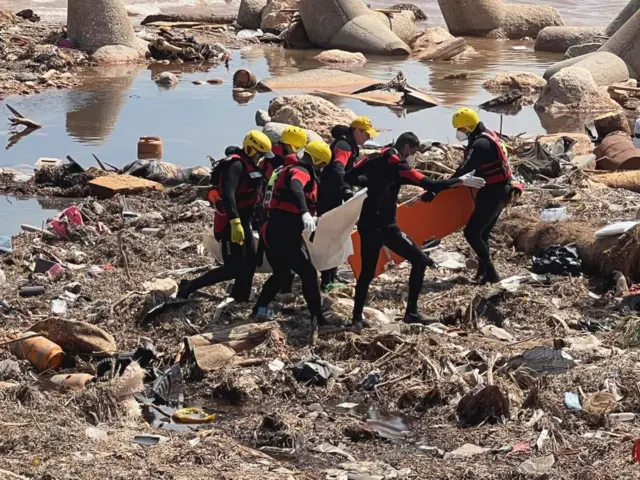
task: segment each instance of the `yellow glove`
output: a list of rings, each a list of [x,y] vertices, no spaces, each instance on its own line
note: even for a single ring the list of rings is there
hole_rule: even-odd
[[[230,221],[231,225],[231,241],[240,245],[244,245],[245,235],[244,230],[239,217]]]

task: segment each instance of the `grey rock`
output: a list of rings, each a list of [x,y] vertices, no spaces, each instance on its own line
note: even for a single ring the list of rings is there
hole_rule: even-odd
[[[602,51],[610,52],[616,55],[626,62],[630,69],[629,73],[631,77],[636,78],[640,71],[640,11],[637,11],[601,48]]]
[[[256,30],[260,28],[262,17],[262,13],[267,4],[267,0],[242,0],[239,8],[237,21],[239,25],[245,29],[249,29]]]
[[[586,27],[564,26],[553,26],[542,29],[536,38],[535,51],[541,51],[562,53],[566,52],[569,47],[594,41],[597,36],[602,35],[602,27]]]
[[[605,32],[608,37],[612,36],[640,9],[640,0],[630,0],[628,4],[625,7],[611,23],[610,23]]]
[[[15,80],[22,82],[33,82],[38,80],[38,76],[36,74],[29,72],[20,72],[15,75]]]
[[[135,33],[124,4],[123,0],[68,0],[67,19],[68,36],[75,39],[81,49],[93,51],[108,45],[120,45],[135,48],[137,43]]]
[[[565,59],[574,58],[596,52],[602,46],[604,42],[591,42],[569,47],[565,53]]]
[[[260,127],[264,127],[265,125],[271,121],[271,119],[267,111],[263,110],[259,110],[256,112],[255,119],[256,125]]]
[[[504,17],[503,5],[501,0],[475,0],[472,5],[468,0],[437,0],[448,28],[452,35],[458,35],[485,36],[490,32],[497,29],[502,25]]]
[[[598,51],[594,53],[573,58],[559,62],[553,65],[545,72],[544,77],[547,80],[561,70],[572,66],[588,70],[592,75],[597,86],[607,86],[615,83],[628,81],[630,75],[629,68],[625,62],[617,56],[609,52],[603,51]]]

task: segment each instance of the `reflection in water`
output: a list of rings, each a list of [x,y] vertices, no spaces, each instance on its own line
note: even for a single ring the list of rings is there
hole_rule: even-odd
[[[97,145],[105,143],[113,130],[121,110],[127,100],[129,91],[138,75],[145,67],[141,65],[128,65],[113,67],[101,67],[93,69],[87,71],[87,80],[74,92],[72,104],[68,106],[66,117],[66,127],[68,134],[82,143]]]

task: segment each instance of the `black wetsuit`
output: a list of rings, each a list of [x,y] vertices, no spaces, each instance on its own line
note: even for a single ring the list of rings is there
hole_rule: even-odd
[[[265,283],[257,301],[254,312],[263,307],[267,307],[277,294],[290,280],[291,270],[301,278],[303,294],[311,315],[321,324],[325,323],[321,308],[321,298],[318,282],[318,274],[313,264],[305,242],[302,236],[304,227],[301,216],[315,206],[317,195],[317,185],[312,168],[305,165],[286,166],[279,174],[273,188],[271,201],[267,210],[268,218],[261,233],[267,258],[274,272]]]
[[[475,170],[474,176],[484,178],[487,184],[477,192],[475,200],[475,208],[464,230],[465,238],[478,257],[479,261],[479,276],[485,274],[487,267],[491,262],[491,257],[489,245],[490,235],[499,217],[509,201],[511,190],[511,174],[508,164],[503,164],[504,153],[499,151],[500,147],[496,141],[497,135],[480,123],[470,135],[464,161],[453,176],[459,177]]]
[[[323,169],[319,177],[318,198],[318,215],[320,216],[337,207],[353,196],[352,188],[345,180],[345,172],[351,169],[359,155],[359,148],[353,136],[352,128],[342,125],[338,125],[331,130],[334,141],[331,145],[332,158],[328,165]],[[322,286],[326,286],[337,281],[337,268],[321,272]]]
[[[216,167],[212,173],[212,184],[220,192],[220,199],[216,205],[217,212],[214,217],[214,235],[220,243],[223,257],[223,265],[207,272],[194,280],[181,282],[178,297],[184,298],[204,287],[235,279],[231,295],[238,302],[249,301],[256,264],[255,248],[251,225],[251,220],[261,188],[262,176],[259,170],[244,154],[241,150],[237,149],[234,154],[226,158],[220,166]],[[231,242],[231,226],[230,221],[240,217],[245,236],[244,245]]]
[[[396,224],[397,200],[401,185],[411,185],[420,186],[434,194],[451,187],[458,183],[457,179],[434,181],[427,178],[408,164],[393,147],[383,150],[381,154],[362,159],[346,174],[345,179],[349,184],[368,188],[367,195],[363,205],[358,224],[361,246],[361,270],[356,287],[354,313],[354,322],[361,319],[369,287],[374,277],[381,247],[385,246],[411,263],[412,267],[409,282],[409,295],[407,307],[407,314],[417,315],[418,297],[422,286],[424,274],[431,261],[420,249]]]

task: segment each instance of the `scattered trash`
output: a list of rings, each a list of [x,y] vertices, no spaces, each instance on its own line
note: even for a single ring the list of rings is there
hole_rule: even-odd
[[[258,37],[262,36],[264,33],[261,29],[255,30],[245,29],[243,30],[242,30],[237,33],[237,37],[240,38],[245,39]]]
[[[630,422],[634,421],[636,417],[636,413],[613,413],[609,415],[610,420],[620,422]]]
[[[346,458],[351,462],[355,462],[357,460],[353,456],[345,451],[345,445],[341,443],[336,447],[336,446],[330,444],[326,442],[322,444],[314,447],[311,450],[320,453],[327,453],[336,454],[342,456]]]
[[[600,230],[596,231],[595,236],[596,239],[619,236],[625,233],[633,228],[640,223],[640,222],[636,221],[627,221],[625,222],[619,222],[608,225]]]
[[[68,306],[66,301],[59,299],[55,299],[53,300],[52,301],[52,306],[51,310],[53,314],[54,315],[59,316],[63,316],[67,314],[68,310]]]
[[[268,363],[268,367],[272,372],[276,372],[281,371],[284,367],[285,363],[278,359],[275,359]]]
[[[19,292],[21,297],[32,297],[41,295],[45,293],[45,287],[43,286],[23,286],[25,287],[21,287]]]
[[[338,405],[337,404],[337,408],[343,408],[341,409],[351,410],[357,407],[360,404],[355,403],[345,402]]]
[[[544,274],[567,275],[578,276],[582,274],[582,262],[578,254],[575,244],[549,247],[542,255],[533,257],[532,272],[539,274]]]
[[[376,370],[371,372],[364,377],[360,384],[361,387],[365,390],[373,390],[382,380],[382,372]]]
[[[92,426],[88,426],[85,431],[85,434],[88,439],[98,441],[105,441],[109,438],[107,432],[99,428]]]
[[[113,336],[101,328],[91,324],[58,318],[50,318],[34,324],[30,328],[31,331],[41,333],[53,342],[59,345],[68,354],[75,354],[80,355],[84,354],[102,357],[110,356],[117,351],[115,340]]]
[[[409,434],[408,430],[402,418],[398,416],[381,413],[373,407],[368,409],[366,422],[368,426],[378,433],[383,438],[394,441],[399,441],[406,440]]]
[[[22,374],[19,363],[13,360],[8,359],[0,361],[0,381],[9,380],[19,380]]]
[[[445,453],[444,458],[446,460],[466,459],[477,455],[484,454],[490,451],[490,449],[471,444],[465,444],[454,451]]]
[[[133,442],[140,445],[145,446],[154,446],[162,442],[165,442],[169,440],[167,437],[156,435],[138,435],[134,437]]]
[[[566,207],[561,207],[557,208],[551,208],[543,210],[540,218],[542,222],[551,222],[564,221],[568,219],[567,211]]]
[[[514,337],[505,330],[494,325],[487,325],[481,329],[482,333],[486,336],[493,336],[499,340],[511,342],[515,341]]]
[[[76,374],[56,375],[50,378],[51,382],[57,385],[66,387],[73,388],[81,389],[86,387],[86,385],[94,381],[95,377],[89,374],[80,373]]]
[[[186,408],[177,411],[173,413],[172,418],[175,422],[179,423],[188,424],[204,424],[213,422],[217,416],[214,414],[207,414],[203,412],[197,408]]]
[[[461,254],[456,252],[448,252],[437,250],[430,252],[430,257],[435,263],[438,268],[453,270],[462,270],[466,268],[466,261],[465,256]]]
[[[14,343],[13,352],[16,357],[29,360],[38,372],[57,369],[61,364],[64,358],[65,353],[61,347],[43,336],[29,330],[21,335],[22,340]]]
[[[550,471],[556,461],[553,455],[548,455],[548,456],[530,459],[522,463],[518,468],[518,472],[522,474],[531,475],[542,475]]]
[[[500,421],[510,418],[510,414],[509,401],[500,388],[494,385],[483,386],[476,387],[463,396],[457,406],[456,410],[461,424],[471,426],[478,425],[486,421]]]
[[[293,368],[293,375],[297,381],[307,383],[311,385],[325,385],[328,380],[333,377],[338,377],[344,374],[344,370],[325,361],[315,358],[310,358],[297,363]]]
[[[509,368],[516,369],[524,366],[536,373],[541,374],[561,374],[566,372],[577,365],[573,358],[561,349],[545,346],[539,346],[528,350],[517,356],[510,359],[508,362]]]
[[[564,398],[565,404],[569,409],[576,410],[582,410],[582,407],[580,403],[580,399],[578,394],[576,393],[570,392],[566,392]]]
[[[634,442],[634,444],[632,454],[634,459],[636,463],[640,463],[640,439],[639,439]]]
[[[589,413],[596,414],[601,414],[610,412],[615,409],[618,405],[614,396],[610,393],[601,391],[590,395],[587,395],[584,401],[583,409]]]

